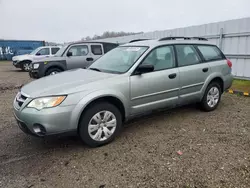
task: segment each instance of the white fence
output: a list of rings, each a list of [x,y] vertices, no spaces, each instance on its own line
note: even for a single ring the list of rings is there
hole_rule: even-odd
[[[175,29],[161,31],[157,31],[145,33],[137,35],[128,36],[122,37],[112,38],[101,40],[107,42],[126,43],[135,39],[140,39],[144,38],[149,39],[156,39],[171,36],[197,36],[204,37],[208,39],[215,44],[221,48],[221,49],[226,55],[233,63],[233,73],[235,77],[239,77],[245,79],[250,79],[250,16],[249,18],[245,18],[214,23]]]

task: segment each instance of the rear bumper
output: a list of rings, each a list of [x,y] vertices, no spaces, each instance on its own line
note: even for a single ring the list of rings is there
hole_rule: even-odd
[[[233,75],[231,74],[227,74],[229,75],[224,76],[224,89],[223,87],[224,91],[225,91],[231,87],[232,85],[233,79]]]

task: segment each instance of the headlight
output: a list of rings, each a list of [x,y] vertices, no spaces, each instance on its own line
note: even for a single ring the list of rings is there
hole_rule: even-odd
[[[39,66],[39,64],[34,64],[33,67],[35,69],[37,69]]]
[[[67,96],[57,96],[53,97],[46,97],[34,99],[29,103],[27,107],[30,108],[34,108],[38,110],[45,109],[43,108],[48,108],[55,107],[59,105],[63,102],[66,97]]]

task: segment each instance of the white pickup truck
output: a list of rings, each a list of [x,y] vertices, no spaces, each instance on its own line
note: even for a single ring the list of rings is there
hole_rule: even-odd
[[[29,54],[15,56],[12,58],[13,64],[16,68],[20,68],[24,71],[29,71],[29,66],[34,60],[38,60],[42,58],[49,57],[50,57],[57,53],[57,51],[62,47],[58,46],[44,46],[36,49]]]

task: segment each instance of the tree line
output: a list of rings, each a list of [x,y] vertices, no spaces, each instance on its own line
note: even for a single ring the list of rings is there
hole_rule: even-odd
[[[92,37],[88,36],[81,39],[84,41],[95,40],[100,39],[111,38],[125,36],[132,35],[141,34],[144,32],[126,32],[122,31],[118,32],[111,31],[107,31],[105,32],[101,35],[95,35]]]

